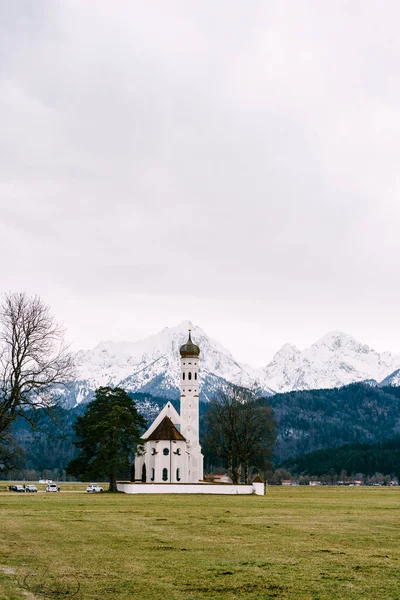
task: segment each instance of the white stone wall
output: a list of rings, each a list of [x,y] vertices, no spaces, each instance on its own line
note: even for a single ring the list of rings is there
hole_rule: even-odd
[[[129,494],[204,494],[227,495],[247,495],[251,494],[260,495],[264,495],[264,483],[255,483],[251,485],[207,484],[162,484],[158,483],[152,484],[142,484],[138,483],[134,484],[126,482],[117,482],[117,491]]]

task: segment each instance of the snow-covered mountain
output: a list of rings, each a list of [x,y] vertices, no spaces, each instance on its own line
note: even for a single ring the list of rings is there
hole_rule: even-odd
[[[208,400],[223,381],[227,381],[245,387],[256,387],[266,395],[276,392],[311,389],[340,387],[357,381],[380,382],[385,379],[387,385],[400,385],[400,356],[389,352],[379,353],[342,332],[329,333],[303,351],[289,344],[284,345],[265,368],[254,369],[235,360],[230,352],[219,343],[208,336],[200,327],[192,325],[188,320],[175,327],[165,328],[159,333],[137,342],[101,342],[93,350],[81,351],[76,355],[79,368],[79,379],[72,385],[67,403],[73,405],[90,400],[96,387],[108,385],[113,386],[118,385],[131,392],[141,392],[178,400],[179,396],[179,347],[186,342],[189,328],[191,328],[193,339],[200,347],[201,385],[200,400]]]
[[[379,353],[344,333],[335,331],[327,334],[317,341],[311,347],[301,351],[294,346],[287,344],[276,353],[273,359],[260,373],[260,379],[277,392],[285,392],[299,390],[340,387],[357,381],[374,380],[379,382],[400,367],[400,356],[387,352]],[[399,383],[390,383],[389,385],[399,385]]]
[[[395,371],[388,376],[382,381],[380,382],[379,386],[382,387],[388,386],[399,387],[400,385],[400,369],[396,369]]]
[[[192,338],[201,348],[200,360],[201,376],[200,398],[206,401],[224,380],[245,387],[259,387],[264,394],[274,393],[261,380],[257,371],[236,361],[228,350],[219,343],[207,336],[201,328],[185,320],[176,327],[164,329],[159,333],[137,342],[102,342],[92,350],[82,351],[77,354],[77,362],[79,366],[79,377],[73,386],[71,403],[75,404],[90,399],[96,387],[109,385],[114,386],[118,385],[131,392],[147,392],[153,395],[179,399],[179,347],[187,341],[188,329],[192,329]]]

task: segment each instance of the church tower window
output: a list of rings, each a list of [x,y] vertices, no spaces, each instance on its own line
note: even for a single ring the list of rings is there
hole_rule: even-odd
[[[197,380],[197,372],[195,372],[194,376],[195,374],[195,380]]]
[[[191,380],[192,378],[192,374],[190,371],[188,374],[188,379]]]
[[[177,481],[180,481],[180,470],[181,469],[177,468],[176,473],[176,477]]]
[[[163,481],[167,481],[168,479],[168,469],[166,468],[164,468],[162,472],[162,477]]]
[[[185,372],[183,372],[183,380],[185,380]]]
[[[168,456],[169,454],[169,450],[168,448],[164,448],[163,451],[163,455]]]

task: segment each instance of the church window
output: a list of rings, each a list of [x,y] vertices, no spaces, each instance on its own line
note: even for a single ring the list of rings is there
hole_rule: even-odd
[[[181,453],[180,448],[177,448],[176,453],[178,455],[182,454]]]
[[[156,450],[154,447],[152,450],[152,455],[153,455],[157,454]]]
[[[151,477],[151,481],[154,481],[155,477],[155,470],[156,469],[152,468]]]
[[[185,380],[185,372],[183,372],[183,380]]]
[[[191,380],[192,378],[192,374],[190,371],[188,374],[188,379]]]
[[[168,469],[166,468],[164,468],[162,472],[162,477],[163,481],[167,481],[168,479]]]
[[[168,448],[164,448],[163,451],[163,455],[167,456],[168,454],[169,456],[169,450]]]
[[[197,379],[197,372],[195,372],[194,377],[196,381]]]
[[[180,481],[180,470],[181,469],[177,468],[176,473],[176,477],[177,481]]]

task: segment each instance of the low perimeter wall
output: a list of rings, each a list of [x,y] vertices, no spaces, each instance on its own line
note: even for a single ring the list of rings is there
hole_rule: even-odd
[[[256,482],[250,485],[213,484],[205,484],[201,483],[195,484],[164,484],[117,482],[117,491],[129,494],[209,494],[244,495],[249,494],[264,495],[264,484]]]

